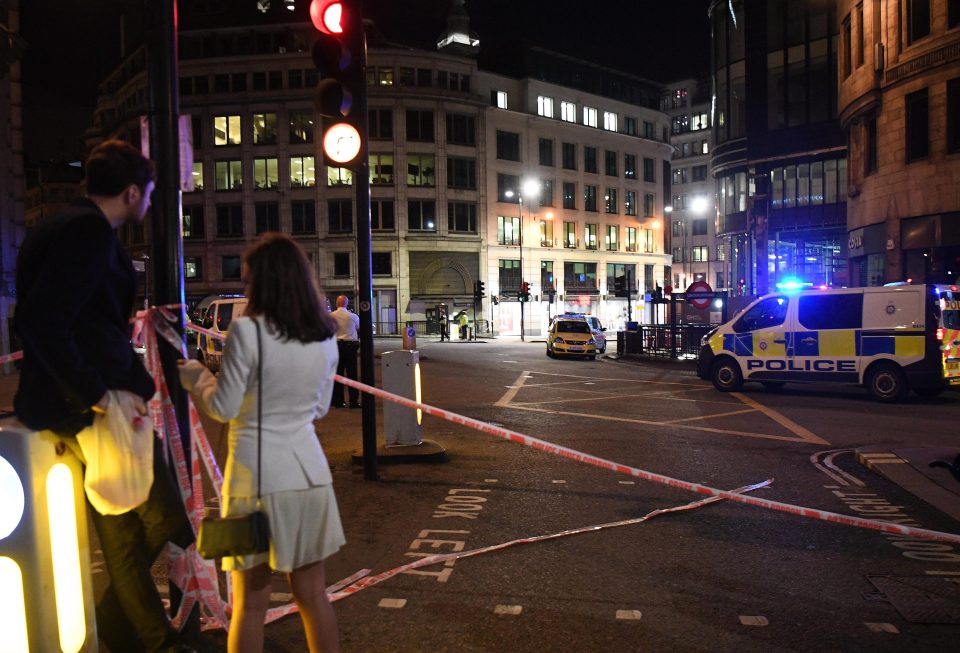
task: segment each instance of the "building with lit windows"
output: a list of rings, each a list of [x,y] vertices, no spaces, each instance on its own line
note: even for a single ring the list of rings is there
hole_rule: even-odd
[[[816,285],[848,286],[846,207],[846,141],[837,119],[837,34],[836,0],[713,0],[710,5],[714,107],[713,120],[714,148],[710,159],[716,186],[718,233],[727,243],[729,272],[736,292],[760,295],[787,277]]]
[[[614,296],[617,277],[629,278],[640,295],[631,300],[630,317],[637,321],[651,318],[642,296],[669,277],[670,257],[664,250],[664,174],[671,152],[665,140],[666,116],[656,108],[661,88],[651,82],[536,48],[527,62],[531,74],[519,80],[480,71],[477,89],[491,100],[486,123],[486,267],[487,288],[500,300],[492,312],[497,333],[520,334],[519,284],[528,282],[531,301],[525,305],[524,331],[532,336],[545,333],[551,315],[564,312],[596,314],[607,327],[623,328],[628,316],[627,298]],[[586,82],[575,86],[555,83],[563,72]]]
[[[666,113],[670,121],[670,142],[672,146],[671,193],[668,206],[669,231],[668,236],[672,258],[672,286],[682,291],[695,281],[706,281],[716,290],[728,289],[729,282],[724,243],[716,236],[715,188],[710,166],[710,148],[712,133],[710,126],[711,89],[709,80],[686,79],[666,86],[661,99],[661,110]]]
[[[568,310],[595,314],[615,328],[626,320],[626,299],[613,298],[613,278],[630,274],[640,294],[669,278],[669,254],[663,250],[663,169],[670,157],[665,116],[657,108],[659,85],[541,50],[530,54],[530,75],[519,80],[477,69],[478,38],[471,34],[462,3],[455,3],[437,51],[416,50],[372,39],[368,50],[369,138],[374,316],[377,334],[394,333],[407,320],[429,320],[442,302],[451,316],[463,307],[472,315],[474,281],[485,281],[486,297],[476,318],[493,321],[496,334],[519,334],[519,282],[530,283],[526,334],[544,334],[549,315]],[[309,22],[256,22],[228,28],[215,15],[182,14],[180,36],[180,109],[192,127],[193,186],[182,194],[186,294],[193,300],[215,292],[241,292],[241,253],[264,230],[290,233],[306,249],[328,295],[354,295],[357,275],[355,187],[349,169],[325,166],[320,144],[321,126],[312,101],[318,77],[309,53],[314,34]],[[116,133],[139,143],[139,116],[145,113],[146,81],[142,50],[136,51],[103,82],[90,143]],[[521,253],[520,180],[537,179],[541,191],[523,202],[523,247]],[[134,225],[123,232],[135,258],[149,231]],[[572,67],[578,70],[575,83],[557,83]],[[636,296],[631,305],[634,320],[643,314]]]
[[[850,149],[848,214],[848,239],[851,285],[870,286],[911,279],[916,283],[960,283],[960,99],[960,0],[915,0],[862,2],[839,0],[837,10],[840,33],[839,109],[842,124],[848,136]]]

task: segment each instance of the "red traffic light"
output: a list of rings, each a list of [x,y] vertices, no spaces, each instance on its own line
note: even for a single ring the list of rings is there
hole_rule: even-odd
[[[312,0],[309,11],[311,19],[316,29],[328,34],[335,35],[343,34],[343,25],[346,23],[344,14],[345,12],[343,3],[337,0]]]

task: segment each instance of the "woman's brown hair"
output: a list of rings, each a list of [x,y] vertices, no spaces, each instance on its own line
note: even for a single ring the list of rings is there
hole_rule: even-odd
[[[336,335],[337,328],[321,298],[308,258],[300,246],[285,234],[269,232],[262,235],[244,254],[248,303],[247,314],[265,317],[284,339],[292,339],[305,343],[325,340]]]

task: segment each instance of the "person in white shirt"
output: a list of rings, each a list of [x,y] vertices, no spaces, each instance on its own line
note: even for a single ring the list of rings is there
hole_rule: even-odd
[[[330,314],[338,324],[337,339],[339,358],[337,374],[353,380],[357,380],[357,358],[359,350],[359,316],[348,310],[349,300],[345,295],[339,295],[336,300],[337,309]],[[344,386],[337,382],[334,387],[331,406],[341,408],[346,407],[344,400]],[[353,387],[349,387],[350,408],[360,408],[359,397],[359,391]]]

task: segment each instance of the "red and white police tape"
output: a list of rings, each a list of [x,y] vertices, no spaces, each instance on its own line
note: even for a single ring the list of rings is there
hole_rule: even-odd
[[[336,375],[335,380],[343,384],[386,400],[420,410],[427,414],[455,423],[463,425],[500,438],[584,463],[649,481],[700,494],[720,497],[733,501],[813,519],[900,535],[960,544],[960,534],[956,534],[913,527],[779,502],[721,490],[700,484],[689,482],[603,459],[501,427],[409,399],[357,381]],[[193,324],[188,324],[187,328],[197,330]],[[222,334],[208,334],[222,339]]]

